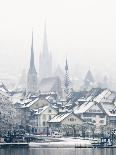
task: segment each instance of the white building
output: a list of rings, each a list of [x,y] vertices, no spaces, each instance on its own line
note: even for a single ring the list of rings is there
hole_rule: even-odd
[[[44,106],[42,107],[41,107],[37,109],[35,109],[33,110],[34,114],[31,116],[30,123],[35,129],[36,129],[37,133],[41,134],[39,133],[46,134],[47,132],[51,132],[49,131],[47,131],[49,126],[48,125],[48,121],[52,119],[53,117],[57,115],[57,112],[53,107],[49,106]]]
[[[83,121],[81,118],[74,114],[73,113],[65,112],[66,113],[61,113],[52,118],[48,123],[49,123],[49,125],[52,129],[53,130],[59,130],[57,129],[61,130],[66,127],[70,127],[69,128],[73,126],[75,126],[82,125]]]
[[[99,104],[95,102],[85,102],[85,103],[78,107],[78,106],[74,108],[74,113],[79,116],[85,121],[89,123],[93,123],[97,127],[103,126],[107,124],[106,119],[107,118],[106,115],[105,111],[104,111],[100,105],[101,104]]]

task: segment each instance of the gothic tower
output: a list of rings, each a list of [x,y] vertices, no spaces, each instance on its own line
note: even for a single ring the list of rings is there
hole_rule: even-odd
[[[94,80],[91,70],[89,69],[85,77],[84,81],[84,85],[85,89],[89,89],[89,88],[93,87],[94,81]]]
[[[38,84],[37,78],[37,74],[34,62],[34,57],[33,42],[33,31],[32,33],[32,37],[31,52],[30,65],[27,78],[27,93],[32,93],[32,94],[36,93]]]
[[[67,60],[66,58],[65,70],[64,83],[64,91],[67,95],[69,93],[70,89],[70,82],[68,70],[68,65]]]
[[[50,52],[49,51],[47,39],[46,25],[45,24],[44,31],[44,35],[43,46],[42,53],[40,53],[39,60],[39,79],[44,79],[42,78],[50,77],[52,74],[52,56]]]

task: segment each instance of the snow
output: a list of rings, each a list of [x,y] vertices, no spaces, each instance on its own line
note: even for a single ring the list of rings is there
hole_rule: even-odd
[[[39,115],[45,111],[49,106],[46,106],[36,109],[36,113],[34,114]]]
[[[78,98],[78,102],[86,102],[86,99],[84,99],[80,98],[79,100]]]
[[[93,102],[86,102],[79,107],[78,106],[74,108],[74,113],[77,114],[84,113],[85,112],[92,107],[95,103]]]
[[[32,143],[34,142],[29,143],[29,147],[35,148],[33,147],[38,148],[43,148],[41,147],[46,148],[46,147],[49,148],[70,148],[81,147],[79,148],[84,147],[92,147],[90,140],[79,139],[69,138],[60,138],[58,139],[62,141],[56,142],[51,142],[37,143]]]
[[[100,103],[103,99],[107,99],[110,94],[111,96],[111,92],[110,91],[106,89],[107,90],[105,90],[97,96],[94,100],[95,102]]]
[[[103,102],[107,103],[105,102],[109,103],[113,103],[113,101],[114,101],[116,97],[116,93],[112,92],[109,96],[106,97],[108,98],[103,98],[102,100],[102,104]]]
[[[72,113],[61,113],[63,114],[59,114],[54,117],[49,121],[50,123],[57,122],[57,123],[62,121]]]
[[[31,101],[27,104],[22,107],[23,108],[29,107],[34,104],[34,103],[38,101],[38,98],[34,99],[33,101]],[[25,103],[26,103],[26,102],[25,101]]]
[[[109,104],[101,103],[102,106],[108,116],[115,116],[116,118],[116,106],[113,104]],[[111,112],[114,111],[114,113]]]

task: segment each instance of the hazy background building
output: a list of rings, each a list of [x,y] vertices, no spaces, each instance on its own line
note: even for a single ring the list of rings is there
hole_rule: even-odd
[[[28,73],[27,78],[27,93],[36,93],[38,89],[38,84],[37,73],[34,62],[34,57],[33,42],[33,32],[32,34],[32,40],[31,49],[31,53],[30,64]]]
[[[50,51],[49,51],[47,39],[46,25],[45,25],[44,29],[44,33],[43,48],[41,54],[40,52],[39,61],[39,80],[44,79],[42,78],[46,78],[52,76],[52,55]]]

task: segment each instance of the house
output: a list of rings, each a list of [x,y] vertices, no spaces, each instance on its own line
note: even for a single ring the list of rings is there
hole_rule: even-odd
[[[79,125],[82,125],[83,124],[83,120],[79,117],[73,113],[65,112],[66,113],[61,113],[52,118],[49,122],[48,120],[49,126],[53,132],[55,130],[60,130],[64,132],[64,134],[71,133],[72,133],[74,128]]]
[[[30,101],[30,102],[25,104],[22,108],[36,109],[40,107],[42,107],[50,104],[48,100],[45,98],[35,98],[35,99]]]
[[[106,113],[107,117],[107,126],[111,128],[116,128],[116,107],[114,103],[101,103],[101,104],[103,108]]]
[[[30,124],[34,129],[35,127],[36,131],[38,134],[42,133],[46,134],[45,133],[49,132],[49,127],[48,129],[49,125],[48,127],[48,121],[52,119],[53,117],[57,115],[57,111],[51,106],[49,105],[45,105],[47,106],[40,107],[36,109],[33,109],[30,119]]]
[[[22,112],[21,117],[22,115],[21,120],[23,126],[26,127],[26,125],[29,125],[30,123],[31,111],[32,113],[33,109],[38,109],[38,108],[50,105],[49,101],[47,99],[43,98],[36,98],[32,100],[30,99],[25,100],[24,104],[21,108],[21,114]]]
[[[93,101],[89,101],[91,102],[86,102],[80,106],[78,108],[78,106],[74,108],[74,113],[82,118],[85,122],[89,123],[93,123],[98,129],[100,126],[103,126],[107,124],[106,117],[107,119],[106,114],[104,110],[101,106],[101,105]]]

